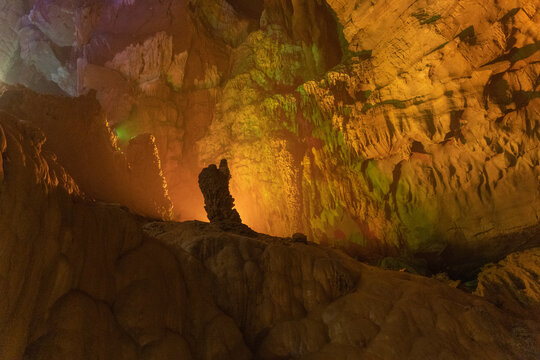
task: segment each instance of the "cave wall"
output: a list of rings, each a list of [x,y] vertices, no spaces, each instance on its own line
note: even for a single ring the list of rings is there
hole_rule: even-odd
[[[142,229],[142,219],[119,205],[96,202],[82,194],[73,179],[56,160],[56,155],[44,149],[45,137],[41,130],[0,110],[0,148],[2,155],[0,178],[0,266],[3,274],[0,285],[3,296],[0,302],[0,352],[4,358],[29,360],[60,359],[162,359],[167,358],[190,359],[248,359],[250,352],[243,342],[241,333],[231,319],[215,306],[205,293],[196,289],[205,285],[205,278],[193,263],[195,277],[185,278],[180,264],[181,252],[177,257],[162,244],[145,235]]]
[[[4,358],[16,360],[75,360],[108,359],[143,360],[180,359],[209,360],[299,358],[305,360],[336,358],[365,359],[473,358],[478,359],[538,358],[540,353],[538,315],[538,291],[530,288],[532,302],[520,305],[521,316],[438,281],[401,272],[392,272],[365,265],[338,251],[311,243],[300,243],[261,234],[255,238],[224,232],[211,224],[199,222],[155,222],[132,213],[118,205],[101,203],[85,197],[73,179],[57,161],[55,154],[45,149],[46,139],[42,131],[25,121],[0,110],[0,269],[3,275],[0,280],[0,352]],[[492,298],[498,271],[490,271],[482,281],[487,298]],[[513,259],[501,264],[501,276],[516,270]],[[535,263],[527,261],[536,251],[520,258],[536,272]],[[505,289],[518,295],[520,287],[507,283]],[[499,297],[510,302],[514,297]]]
[[[288,64],[284,79],[292,79],[308,67],[305,59],[299,56],[300,65],[296,71],[289,52],[265,63],[262,48],[267,38],[275,38],[273,26],[260,30],[258,39],[251,45],[255,65],[225,84],[220,109],[207,137],[199,142],[203,155],[231,157],[239,207],[245,206],[248,214],[256,203],[271,215],[261,217],[272,222],[260,225],[265,229],[291,233],[299,223],[316,237],[334,243],[351,244],[352,252],[366,247],[375,251],[390,252],[396,247],[408,248],[412,253],[438,254],[452,259],[467,251],[492,257],[501,252],[500,243],[538,242],[538,118],[538,8],[530,2],[495,4],[486,8],[478,2],[392,2],[330,4],[343,27],[343,61],[319,77],[303,76],[304,83],[284,90],[287,80],[275,79],[270,86],[256,76],[266,64],[270,66],[269,74],[279,74],[283,64]],[[245,154],[235,168],[234,154]],[[228,140],[222,140],[230,127],[233,131]],[[506,235],[516,232],[514,240]]]
[[[140,134],[129,141],[123,152],[119,147],[117,138],[112,132],[99,104],[93,95],[72,98],[38,94],[25,88],[8,87],[0,91],[0,109],[12,116],[22,118],[36,126],[43,132],[47,140],[43,145],[43,150],[53,154],[74,179],[85,196],[94,199],[122,205],[143,216],[159,219],[169,220],[173,218],[173,207],[167,191],[167,185],[162,173],[162,168],[154,137],[149,133]]]
[[[315,240],[345,247],[352,253],[366,257],[402,253],[441,257],[448,262],[466,262],[468,252],[482,254],[484,262],[499,258],[516,249],[538,245],[539,185],[539,6],[533,1],[410,1],[406,0],[376,1],[267,0],[254,2],[206,0],[180,1],[55,2],[3,0],[6,30],[1,32],[3,81],[21,83],[36,90],[77,95],[93,89],[122,148],[131,137],[147,132],[154,135],[170,197],[180,219],[204,219],[201,197],[196,189],[196,175],[204,165],[228,158],[233,177],[231,187],[243,220],[257,230],[284,236],[302,230]]]

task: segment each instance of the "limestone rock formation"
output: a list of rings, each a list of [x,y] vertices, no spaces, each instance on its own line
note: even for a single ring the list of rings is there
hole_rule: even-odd
[[[530,326],[535,327],[534,321],[518,327],[515,319],[509,320],[517,338],[522,336],[516,354],[502,350],[507,342],[502,318],[497,315],[502,313],[484,300],[448,286],[438,281],[403,273],[386,271],[361,264],[344,255],[326,248],[262,236],[256,239],[228,235],[199,222],[183,223],[152,223],[145,226],[146,232],[177,250],[185,250],[204,265],[211,275],[214,298],[219,307],[232,317],[244,334],[244,338],[258,359],[296,358],[307,359],[366,358],[381,359],[458,358],[462,356],[482,359],[518,356],[534,358],[536,350],[527,350],[527,343],[534,343]],[[495,320],[493,329],[488,324]]]
[[[159,219],[171,219],[173,215],[172,204],[168,195],[167,186],[162,173],[161,163],[153,135],[141,134],[131,140],[123,153],[118,147],[118,140],[111,131],[110,127],[97,102],[90,96],[82,97],[75,100],[71,99],[37,94],[26,89],[7,87],[0,93],[0,109],[31,122],[43,131],[47,139],[43,147],[57,156],[57,160],[73,177],[82,191],[91,198],[105,202],[122,204],[138,214]]]
[[[153,134],[171,201],[183,219],[205,219],[197,181],[198,170],[215,159],[227,158],[232,172],[231,191],[245,223],[259,231],[285,236],[302,231],[315,241],[342,247],[350,253],[374,261],[386,257],[424,257],[434,271],[447,271],[455,275],[470,273],[483,264],[500,260],[513,251],[540,246],[539,85],[540,7],[535,0],[453,0],[293,1],[263,0],[63,1],[0,0],[0,80],[9,83],[19,83],[41,92],[79,95],[93,90],[124,152],[132,136]]]
[[[497,261],[512,251],[539,245],[539,155],[538,40],[539,8],[534,1],[502,2],[406,1],[328,2],[343,27],[343,58],[341,64],[311,78],[303,73],[309,63],[294,41],[275,25],[262,28],[248,37],[245,43],[234,50],[233,77],[225,86],[210,133],[199,144],[202,158],[229,154],[230,164],[236,175],[231,184],[239,208],[255,202],[259,206],[252,213],[263,222],[246,218],[247,223],[274,233],[291,234],[298,223],[317,240],[342,246],[352,253],[369,258],[373,253],[414,255],[426,257],[436,268],[458,274],[466,273],[486,262]],[[289,64],[289,73],[282,71],[284,62]],[[231,128],[229,140],[222,138]]]
[[[307,243],[307,236],[305,234],[301,233],[294,233],[291,238],[295,242]]]
[[[222,159],[219,164],[219,168],[214,164],[212,164],[202,170],[198,178],[199,186],[203,195],[208,219],[213,224],[217,225],[220,229],[248,236],[256,236],[256,232],[243,223],[238,212],[234,207],[234,199],[230,193],[229,186],[229,182],[231,176],[226,159]]]
[[[234,207],[234,199],[231,195],[229,189],[229,182],[231,176],[226,159],[222,159],[218,167],[214,164],[212,164],[202,170],[198,179],[200,188],[204,198],[207,215],[210,222],[227,222],[241,224],[242,222],[239,214]]]
[[[525,251],[511,254],[497,264],[490,264],[486,265],[478,277],[478,286],[475,293],[506,309],[533,317],[539,314],[540,304],[540,248],[535,248]]]
[[[0,0],[0,295],[0,358],[11,360],[305,359],[540,359],[539,255],[540,233],[540,6],[536,0],[348,0],[162,0],[158,1],[122,0]],[[477,272],[485,263],[474,295],[448,285]],[[162,222],[157,219],[205,219],[204,201],[210,222]],[[384,270],[358,262],[361,258],[404,272]],[[222,157],[230,162],[206,168],[198,179],[199,169]],[[439,273],[439,281],[406,272]]]
[[[142,220],[119,206],[93,202],[82,197],[74,181],[57,162],[54,154],[44,149],[45,138],[42,132],[4,112],[0,112],[0,148],[2,152],[2,180],[0,186],[0,268],[5,275],[0,279],[0,291],[3,295],[0,301],[0,354],[7,359],[23,360],[64,359],[139,359],[143,360],[170,358],[195,359],[248,359],[250,353],[233,321],[212,303],[198,288],[202,275],[195,269],[196,279],[185,278],[181,264],[197,268],[190,260],[170,251],[162,244],[146,236],[142,231]]]
[[[300,358],[305,360],[334,358],[369,359],[469,358],[482,359],[537,359],[540,354],[540,325],[518,315],[511,315],[482,298],[468,294],[432,279],[379,269],[360,263],[339,251],[313,244],[305,244],[265,235],[250,237],[224,231],[215,225],[196,221],[182,223],[150,221],[128,212],[119,206],[93,202],[83,197],[72,177],[59,165],[54,154],[45,149],[46,140],[43,132],[5,112],[0,111],[0,270],[3,275],[0,282],[0,353],[7,359],[21,360],[160,359],[168,358],[204,360]]]

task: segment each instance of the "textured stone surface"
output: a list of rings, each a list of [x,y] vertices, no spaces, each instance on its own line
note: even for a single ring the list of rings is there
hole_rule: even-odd
[[[504,327],[500,327],[496,309],[480,299],[436,281],[404,273],[381,270],[361,264],[339,253],[317,246],[300,244],[275,238],[252,239],[215,232],[207,225],[195,222],[182,224],[166,223],[153,223],[145,226],[146,232],[174,248],[186,250],[202,263],[211,274],[214,298],[219,307],[231,316],[243,331],[245,340],[259,359],[291,358],[313,359],[336,358],[411,359],[435,357],[453,359],[461,357],[484,358],[504,358],[514,356],[495,348],[507,342]],[[526,349],[534,343],[535,332],[526,326],[535,326],[533,321],[524,327],[513,327],[512,336],[520,338],[516,356],[535,357],[535,352]]]
[[[187,359],[248,359],[250,353],[233,321],[220,310],[198,290],[202,275],[194,268],[193,278],[186,279],[181,264],[189,265],[191,261],[180,253],[175,254],[156,241],[144,235],[140,218],[115,205],[91,202],[83,198],[73,180],[56,161],[54,154],[44,149],[45,137],[41,131],[24,123],[4,112],[0,112],[0,148],[2,152],[2,180],[0,187],[0,266],[4,275],[0,279],[0,291],[3,295],[0,301],[0,354],[8,359],[159,359],[163,356]]]
[[[55,154],[59,163],[68,170],[84,193],[95,200],[122,204],[138,214],[159,219],[172,219],[172,206],[162,172],[161,164],[153,135],[141,134],[129,141],[123,153],[118,147],[118,139],[113,133],[97,102],[89,96],[76,99],[60,98],[47,95],[40,95],[24,89],[7,87],[0,95],[0,108],[16,116],[26,119],[39,127],[45,134],[48,140],[44,145],[44,149]]]
[[[202,170],[198,179],[200,188],[205,201],[205,208],[209,222],[228,222],[240,224],[242,223],[240,216],[234,206],[234,199],[231,195],[229,189],[229,183],[231,176],[226,159],[222,159],[218,167],[214,164],[212,164]]]
[[[2,45],[0,66],[4,81],[17,82],[41,91],[77,94],[94,89],[122,149],[126,149],[131,138],[140,134],[154,135],[171,199],[183,219],[205,219],[196,176],[205,165],[227,157],[232,173],[231,191],[244,221],[256,230],[284,236],[300,231],[317,241],[340,246],[357,255],[372,259],[390,255],[427,257],[439,271],[451,264],[453,273],[466,273],[486,262],[497,261],[512,251],[539,245],[539,125],[540,113],[539,79],[540,9],[536,1],[455,0],[295,1],[186,0],[93,2],[38,1],[23,5],[21,0],[3,0]]]
[[[506,3],[485,7],[473,1],[463,3],[445,2],[430,5],[426,2],[381,1],[343,4],[330,2],[344,27],[350,59],[318,79],[306,82],[294,91],[275,90],[282,78],[262,84],[254,74],[264,63],[265,36],[276,39],[274,28],[259,31],[253,54],[255,64],[228,82],[224,89],[219,120],[212,124],[209,136],[201,141],[201,153],[211,155],[231,152],[231,169],[237,173],[233,185],[239,208],[256,214],[252,204],[258,204],[263,214],[276,207],[274,214],[258,217],[272,223],[258,224],[269,231],[289,233],[294,229],[281,227],[301,222],[316,238],[353,247],[352,252],[390,252],[394,247],[407,248],[411,253],[438,255],[449,264],[466,263],[471,253],[490,261],[522,245],[533,246],[538,243],[539,176],[538,155],[538,8],[530,2]],[[295,63],[284,56],[267,64],[277,75],[282,63]],[[232,127],[231,141],[224,140],[222,134],[227,127]],[[234,154],[242,154],[236,164]],[[296,61],[307,63],[300,55]],[[270,89],[271,98],[262,89]]]
[[[475,293],[484,297],[494,303],[510,310],[523,313],[529,316],[537,315],[540,308],[540,248],[536,248],[525,251],[511,254],[497,264],[489,264],[484,267],[478,277],[478,287]]]
[[[56,161],[53,153],[44,150],[45,138],[42,132],[4,112],[0,112],[0,148],[2,155],[0,194],[0,268],[3,275],[0,281],[0,352],[8,359],[42,360],[138,359],[272,359],[285,358],[318,359],[336,358],[403,359],[435,358],[448,359],[537,359],[540,354],[538,323],[516,315],[511,316],[482,298],[464,293],[435,280],[371,267],[327,247],[263,235],[254,238],[226,232],[211,224],[199,222],[148,222],[114,205],[90,202],[82,197],[74,181]]]

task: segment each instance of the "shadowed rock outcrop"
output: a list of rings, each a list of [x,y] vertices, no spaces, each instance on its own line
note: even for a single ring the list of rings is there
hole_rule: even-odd
[[[208,167],[203,169],[199,175],[198,180],[199,186],[204,198],[205,208],[207,216],[211,223],[217,225],[220,229],[238,232],[247,235],[254,236],[256,233],[247,226],[243,224],[238,212],[234,207],[234,199],[230,193],[229,186],[229,182],[231,176],[226,159],[222,159],[219,164],[219,168],[214,164],[209,165]]]
[[[504,308],[516,313],[533,318],[540,316],[540,248],[536,248],[511,254],[501,261],[495,264],[489,264],[484,267],[478,276],[478,286],[475,293]]]
[[[22,87],[6,87],[0,94],[0,109],[14,116],[28,120],[42,131],[47,139],[43,146],[45,150],[55,154],[57,162],[70,173],[77,183],[81,191],[91,198],[105,202],[122,204],[140,215],[167,220],[172,218],[173,210],[156,145],[155,136],[148,134],[141,134],[130,139],[123,152],[119,148],[117,139],[93,94],[75,99],[38,94]]]
[[[201,171],[198,178],[199,186],[203,195],[204,199],[207,216],[211,223],[228,222],[234,224],[241,224],[242,222],[239,214],[234,207],[234,198],[230,195],[229,184],[231,176],[226,159],[222,159],[218,168],[214,163]]]

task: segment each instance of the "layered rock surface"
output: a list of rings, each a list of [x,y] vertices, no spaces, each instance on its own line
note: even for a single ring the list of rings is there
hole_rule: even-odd
[[[281,359],[286,358],[319,359],[337,358],[366,359],[470,358],[481,359],[536,359],[540,354],[538,323],[510,315],[483,299],[450,287],[441,282],[404,273],[386,271],[362,264],[338,251],[314,244],[294,243],[290,240],[263,235],[253,238],[225,232],[210,224],[198,222],[150,222],[118,206],[94,202],[84,197],[71,177],[57,162],[54,154],[45,149],[43,132],[5,112],[0,112],[0,265],[3,275],[0,280],[0,353],[8,359],[46,360],[73,359]]]
[[[487,262],[499,260],[512,251],[539,245],[540,190],[539,135],[540,104],[538,72],[540,9],[536,1],[425,0],[327,1],[255,1],[193,0],[86,2],[2,0],[0,79],[23,84],[36,90],[76,95],[94,89],[121,147],[126,149],[130,138],[145,133],[153,134],[173,204],[184,219],[205,219],[196,181],[199,169],[226,157],[234,176],[230,187],[245,221],[255,230],[284,236],[302,230],[318,241],[342,246],[354,254],[373,259],[386,255],[425,256],[439,270],[451,265],[453,274],[467,273]]]
[[[539,313],[540,305],[540,248],[535,248],[525,251],[511,254],[497,264],[487,264],[479,275],[478,280],[478,286],[475,293],[486,298],[490,301],[511,311],[533,317]]]
[[[118,140],[112,131],[96,100],[91,95],[74,99],[37,94],[24,88],[5,87],[0,93],[0,109],[14,116],[25,119],[38,127],[47,136],[47,141],[44,145],[44,150],[54,153],[58,161],[73,177],[82,191],[91,198],[112,203],[117,203],[128,207],[138,214],[159,219],[169,219],[173,217],[172,204],[168,195],[167,185],[163,177],[161,164],[154,137],[149,134],[142,134],[130,140],[123,152],[118,146]]]

